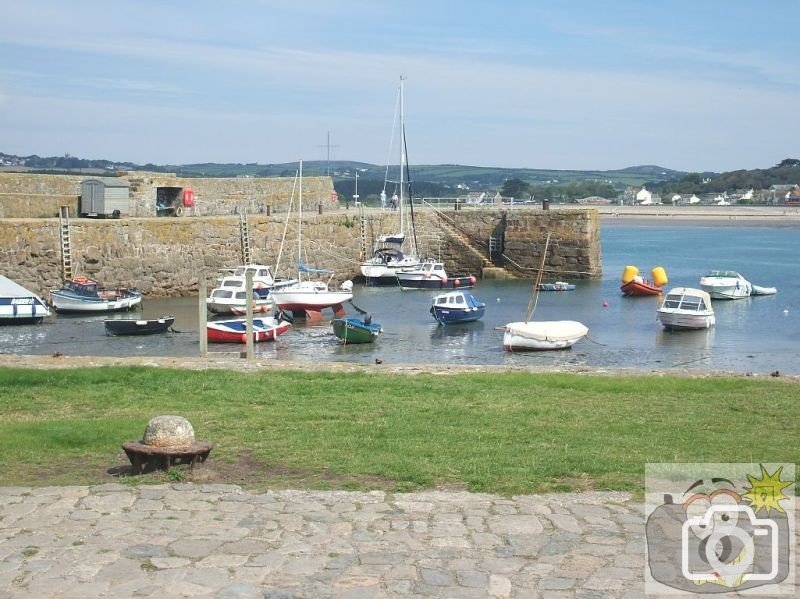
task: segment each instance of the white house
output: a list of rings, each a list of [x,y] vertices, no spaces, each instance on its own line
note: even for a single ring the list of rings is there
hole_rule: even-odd
[[[641,190],[636,194],[635,203],[641,205],[652,205],[653,203],[652,193],[650,192],[643,186]]]

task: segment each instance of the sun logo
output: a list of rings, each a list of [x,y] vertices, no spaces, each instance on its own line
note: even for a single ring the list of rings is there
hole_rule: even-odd
[[[792,485],[792,482],[783,481],[779,478],[784,466],[779,467],[771,476],[762,464],[760,465],[761,475],[760,479],[747,473],[747,478],[751,486],[742,497],[750,502],[750,506],[757,515],[763,508],[769,516],[771,509],[773,509],[784,514],[784,510],[779,502],[790,498],[783,494],[783,490]]]

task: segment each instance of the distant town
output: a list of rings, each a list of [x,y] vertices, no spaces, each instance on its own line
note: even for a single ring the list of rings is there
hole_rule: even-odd
[[[703,172],[682,172],[654,165],[635,166],[611,171],[592,171],[502,168],[455,165],[411,165],[410,171],[413,182],[412,193],[415,198],[444,200],[473,205],[484,204],[517,204],[549,202],[554,204],[615,205],[800,205],[800,160],[787,158],[775,166],[763,169],[740,170],[723,173]],[[218,164],[162,165],[83,159],[66,154],[58,157],[20,156],[0,152],[0,172],[19,172],[106,176],[114,176],[121,172],[141,171],[171,173],[184,177],[290,177],[295,175],[297,163],[267,164]],[[330,176],[341,202],[350,202],[356,194],[365,205],[378,205],[396,182],[385,181],[386,166],[347,161],[319,160],[304,162],[304,173],[309,176]]]

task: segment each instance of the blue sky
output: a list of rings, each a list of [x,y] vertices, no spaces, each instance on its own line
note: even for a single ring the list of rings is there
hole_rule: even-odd
[[[770,167],[786,157],[800,158],[800,3],[791,1],[516,1],[483,2],[438,0],[391,2],[361,0],[281,2],[247,0],[97,1],[0,0],[0,151],[15,154],[64,155],[145,163],[246,162],[268,163],[326,159],[326,135],[331,135],[331,158],[386,164],[400,74],[405,75],[406,123],[410,163],[565,169],[610,169],[648,163],[686,171],[719,171]]]

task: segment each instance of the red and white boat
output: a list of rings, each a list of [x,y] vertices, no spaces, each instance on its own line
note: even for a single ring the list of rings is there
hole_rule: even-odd
[[[213,321],[207,323],[207,338],[209,342],[218,343],[247,343],[246,319],[231,319],[233,320]],[[278,336],[288,331],[292,324],[273,317],[253,318],[253,338],[254,342],[272,341]]]
[[[311,268],[304,263],[302,257],[302,160],[299,167],[298,234],[298,244],[297,263],[298,271],[297,282],[272,290],[271,295],[274,305],[284,311],[291,311],[295,317],[305,317],[310,320],[316,320],[320,318],[323,309],[332,308],[336,317],[345,317],[345,310],[342,304],[353,298],[351,281],[344,281],[338,289],[329,287],[334,275],[332,270]],[[313,280],[310,276],[328,275],[327,281]]]

